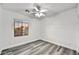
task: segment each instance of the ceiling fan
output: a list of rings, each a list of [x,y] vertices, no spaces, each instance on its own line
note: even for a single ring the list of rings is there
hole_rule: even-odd
[[[39,18],[47,15],[44,13],[49,10],[43,9],[42,9],[40,5],[36,4],[36,6],[35,4],[31,10],[27,9],[24,11],[29,14],[33,14],[34,16]]]

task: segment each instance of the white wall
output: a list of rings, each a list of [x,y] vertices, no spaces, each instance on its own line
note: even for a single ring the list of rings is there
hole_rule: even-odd
[[[39,32],[40,34],[39,29],[40,28],[39,25],[40,24],[39,20],[33,19],[28,18],[28,17],[14,12],[6,10],[3,10],[2,13],[2,20],[3,18],[2,22],[3,26],[2,24],[3,33],[3,37],[2,41],[4,42],[0,43],[0,45],[1,43],[3,47],[1,48],[4,49],[5,48],[14,46],[26,43],[33,41],[38,40],[40,35],[39,36]],[[28,21],[30,26],[29,29],[29,35],[27,36],[18,37],[14,37],[14,32],[13,28],[14,30],[13,24],[14,26],[14,19],[19,19]]]
[[[77,45],[78,48],[77,49],[79,52],[79,20],[78,23],[76,25],[76,33]],[[78,4],[78,21],[79,19],[79,2]]]
[[[0,4],[0,51],[1,53],[2,43],[1,45],[2,41],[2,27],[1,29],[2,25],[2,16],[1,18],[2,14],[2,6]]]
[[[44,36],[42,38],[45,40],[52,42],[56,44],[64,46],[72,49],[77,50],[78,47],[79,49],[79,45],[77,48],[77,41],[79,38],[79,32],[77,37],[78,37],[76,40],[76,30],[77,26],[78,28],[77,30],[79,31],[79,30],[79,26],[76,25],[79,24],[78,16],[77,12],[78,14],[77,9],[73,9],[68,11],[67,11],[60,14],[56,16],[44,19],[45,20],[41,20],[43,21],[41,22],[43,26],[42,29],[43,27],[43,32],[41,34]]]

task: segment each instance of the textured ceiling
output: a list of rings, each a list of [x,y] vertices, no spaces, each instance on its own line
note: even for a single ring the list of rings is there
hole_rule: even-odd
[[[49,11],[46,12],[47,16],[50,16],[55,14],[60,13],[69,9],[75,8],[76,7],[76,3],[39,3],[37,4],[41,6],[41,9],[47,9]],[[14,11],[22,14],[25,14],[25,10],[28,9],[34,8],[33,7],[34,3],[5,3],[3,4],[3,8],[4,8],[8,10]]]

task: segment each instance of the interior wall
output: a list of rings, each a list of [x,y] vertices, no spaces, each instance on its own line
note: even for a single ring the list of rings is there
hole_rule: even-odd
[[[3,39],[2,34],[2,27],[1,29],[2,25],[2,16],[1,18],[2,14],[2,7],[0,3],[0,51],[1,53],[2,43],[1,45],[2,41],[2,37]]]
[[[79,21],[76,25],[76,33],[77,45],[78,48],[77,49],[79,52]],[[79,19],[79,2],[78,4],[78,21]]]
[[[43,22],[41,22],[43,26],[42,25],[43,30],[42,34],[41,32],[43,40],[46,40],[59,45],[73,49],[78,51],[78,49],[76,48],[79,48],[79,46],[77,47],[77,43],[79,40],[78,41],[79,37],[79,30],[78,30],[79,29],[78,25],[79,27],[78,23],[79,25],[78,14],[77,8],[75,9],[71,9],[73,10],[66,11],[58,15],[47,18],[43,20],[41,21]],[[77,38],[76,35],[77,31],[78,33]],[[77,28],[78,26],[78,28],[77,30]]]
[[[1,48],[4,49],[10,47],[15,46],[26,43],[33,41],[38,40],[40,35],[38,34],[40,33],[39,30],[40,27],[39,26],[40,23],[39,20],[29,18],[26,16],[19,14],[18,13],[6,10],[3,9],[2,14],[2,20],[3,18],[2,23],[3,25],[2,26],[3,34],[4,36],[2,40],[3,40],[2,43],[0,43],[1,44],[2,44],[3,47]],[[29,35],[27,36],[14,37],[14,25],[13,27],[14,23],[14,19],[17,19],[24,20],[28,22],[29,22]]]

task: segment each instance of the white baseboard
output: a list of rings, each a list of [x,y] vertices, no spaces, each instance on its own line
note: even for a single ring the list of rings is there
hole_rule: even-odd
[[[31,40],[26,42],[18,43],[20,44],[15,44],[8,46],[7,46],[1,49],[3,50],[9,48],[18,46],[29,43],[40,39],[34,39],[36,40]]]
[[[77,49],[70,47],[66,45],[61,44],[57,42],[52,41],[54,40],[42,39],[45,41],[56,44],[67,48],[74,50],[78,52]]]

